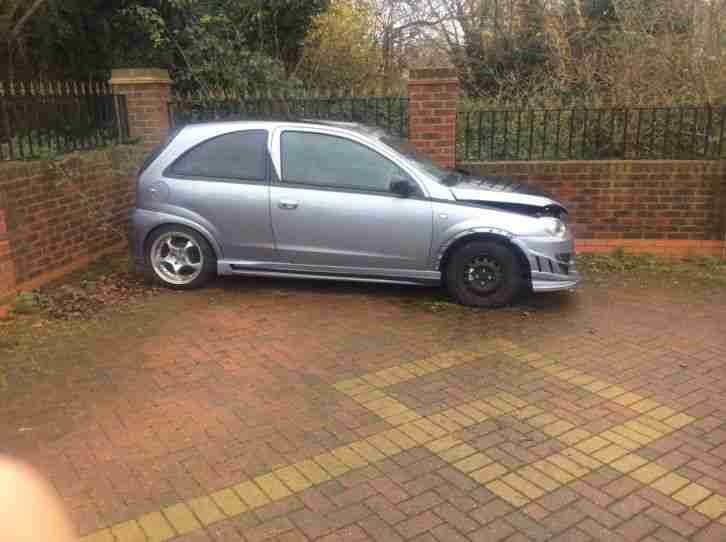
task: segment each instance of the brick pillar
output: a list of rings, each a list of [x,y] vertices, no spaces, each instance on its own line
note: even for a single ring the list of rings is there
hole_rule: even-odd
[[[441,68],[431,69],[411,70],[408,86],[409,108],[409,141],[421,152],[432,158],[434,162],[443,167],[454,168],[456,161],[456,120],[459,85],[455,70]]]
[[[144,146],[151,148],[164,140],[170,129],[168,104],[171,97],[171,81],[168,71],[164,69],[144,68],[142,69],[113,69],[110,81],[114,94],[121,94],[126,95],[130,136],[141,138]]]

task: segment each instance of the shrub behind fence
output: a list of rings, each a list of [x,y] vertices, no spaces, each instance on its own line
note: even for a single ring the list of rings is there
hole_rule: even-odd
[[[725,157],[724,130],[726,126],[726,107],[687,107],[545,110],[480,110],[459,112],[457,126],[457,155],[459,161],[558,160],[603,160],[607,159],[638,160],[676,159],[681,160],[719,160]]]
[[[408,131],[408,98],[381,96],[322,96],[250,97],[206,96],[194,95],[192,96],[177,96],[170,104],[170,118],[172,126],[180,126],[191,123],[221,120],[323,120],[360,123],[380,127],[393,134],[406,138]]]
[[[102,82],[0,81],[0,160],[28,159],[55,155],[75,150],[93,148],[128,139],[129,130],[125,96],[112,94],[108,85]]]

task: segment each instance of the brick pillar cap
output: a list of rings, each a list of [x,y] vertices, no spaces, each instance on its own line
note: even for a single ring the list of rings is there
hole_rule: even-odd
[[[168,70],[157,68],[130,68],[128,69],[113,69],[110,81],[110,85],[146,84],[171,84],[172,82]]]
[[[410,71],[409,78],[411,80],[416,80],[445,79],[449,80],[452,79],[458,79],[458,75],[456,70],[452,68],[426,68],[424,69],[414,69]]]

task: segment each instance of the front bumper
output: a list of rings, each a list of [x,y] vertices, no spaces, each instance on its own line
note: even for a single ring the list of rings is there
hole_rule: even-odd
[[[525,253],[529,261],[531,273],[531,284],[533,292],[541,292],[567,290],[576,287],[580,279],[575,263],[575,251],[574,240],[570,237],[562,239],[539,237],[520,237],[513,240]]]

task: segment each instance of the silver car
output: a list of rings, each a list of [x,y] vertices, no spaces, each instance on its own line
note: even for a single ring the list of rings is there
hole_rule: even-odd
[[[509,303],[521,292],[571,289],[579,282],[574,262],[574,242],[566,224],[566,210],[557,202],[498,179],[477,178],[460,172],[441,169],[415,152],[409,144],[382,131],[357,124],[312,122],[231,122],[191,125],[182,129],[148,157],[139,175],[136,207],[133,212],[129,237],[137,265],[167,286],[183,289],[199,287],[215,275],[245,275],[413,284],[445,284],[454,298],[465,305],[493,307]]]

